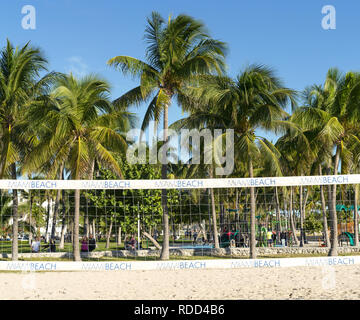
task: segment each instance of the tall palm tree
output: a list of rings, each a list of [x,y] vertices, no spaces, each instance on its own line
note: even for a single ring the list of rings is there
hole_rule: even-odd
[[[302,128],[313,132],[314,136],[313,140],[322,148],[330,147],[330,155],[325,160],[328,174],[332,172],[336,176],[339,171],[339,166],[341,162],[341,172],[348,172],[358,157],[360,149],[359,130],[359,119],[358,103],[360,100],[360,74],[349,72],[345,75],[341,74],[339,70],[334,68],[328,71],[325,82],[323,86],[314,86],[308,89],[308,103],[296,111],[293,116],[293,121],[298,123]],[[336,204],[337,185],[329,186],[328,193],[328,204],[331,223],[331,247],[329,253],[330,256],[337,256],[338,239]]]
[[[181,97],[186,95],[188,86],[197,82],[198,76],[215,73],[220,74],[224,72],[225,64],[224,59],[226,48],[224,43],[211,38],[202,23],[186,15],[180,15],[174,18],[169,17],[167,23],[157,12],[153,12],[151,17],[147,19],[147,24],[144,37],[147,43],[146,54],[146,62],[129,56],[118,56],[109,60],[108,64],[117,68],[122,72],[140,78],[140,85],[126,93],[115,101],[115,105],[138,105],[144,102],[149,102],[142,125],[142,129],[146,128],[151,118],[158,122],[163,115],[163,142],[168,142],[168,109],[175,97],[181,103]],[[164,237],[161,255],[162,260],[169,260],[169,218],[167,200],[167,190],[162,190],[163,224]],[[162,179],[167,179],[167,150],[163,147],[162,162]],[[184,110],[187,107],[183,105]]]
[[[34,132],[27,131],[27,121],[26,114],[33,104],[42,104],[46,98],[49,87],[54,80],[58,75],[55,73],[49,73],[40,78],[40,72],[46,71],[47,60],[43,56],[39,48],[31,47],[29,43],[22,47],[14,47],[7,39],[7,45],[0,52],[0,179],[7,175],[13,179],[17,179],[18,166],[33,143],[34,137]],[[18,260],[18,193],[16,189],[12,191],[13,202],[12,251],[12,260]]]
[[[218,77],[203,77],[203,85],[192,90],[192,94],[199,100],[217,105],[221,110],[223,121],[227,124],[227,128],[234,129],[234,141],[235,159],[246,164],[250,179],[254,177],[254,160],[262,155],[273,165],[272,171],[281,174],[281,170],[279,162],[279,154],[274,145],[265,138],[257,135],[255,129],[263,129],[276,132],[280,129],[286,128],[289,124],[285,119],[288,115],[285,111],[286,106],[289,101],[295,106],[295,91],[285,88],[272,69],[261,65],[250,65],[234,79],[222,76]],[[251,258],[256,258],[255,219],[255,213],[256,209],[254,188],[250,188],[250,254]]]
[[[27,158],[27,170],[34,168],[41,168],[46,164],[51,163],[50,173],[57,173],[64,163],[71,178],[77,180],[87,177],[92,168],[93,159],[110,168],[120,176],[122,176],[121,170],[111,151],[125,151],[127,145],[123,133],[128,129],[130,114],[123,110],[114,111],[113,107],[109,100],[109,86],[107,82],[94,76],[88,76],[78,80],[71,74],[59,80],[51,96],[52,104],[45,108],[34,109],[30,118],[35,126],[45,126],[49,129],[41,138],[39,143],[34,150]],[[73,251],[75,261],[80,261],[79,238],[80,196],[80,190],[75,190],[74,231]]]
[[[310,169],[315,160],[314,160],[319,154],[314,151],[314,147],[309,140],[310,138],[307,131],[293,123],[291,127],[287,130],[285,134],[279,138],[275,145],[281,154],[280,161],[283,174],[289,176],[293,175],[297,176],[306,175],[310,175]],[[305,218],[306,196],[305,197],[305,201],[303,201],[303,186],[299,186],[299,201],[300,223],[300,246],[304,246],[305,237],[304,222]],[[294,215],[292,214],[290,218],[293,235],[296,244],[298,244],[298,240],[295,231]],[[294,192],[298,191],[294,187],[290,187],[290,198],[293,198]],[[292,122],[292,117],[290,117],[288,121]]]
[[[221,109],[210,103],[204,105],[193,97],[191,98],[187,98],[186,104],[190,114],[185,118],[179,120],[172,124],[171,127],[176,130],[185,129],[196,129],[200,131],[204,129],[212,131],[215,129],[225,129],[227,125],[223,120],[222,116]],[[186,178],[202,178],[206,177],[211,179],[214,178],[214,173],[216,165],[213,154],[216,149],[216,143],[211,142],[211,146],[206,144],[210,142],[201,140],[199,145],[195,144],[192,140],[192,144],[188,146],[181,146],[183,150],[187,147],[191,150],[185,150],[192,155],[189,160],[186,169]],[[214,189],[211,187],[209,191],[210,195],[211,207],[214,244],[215,249],[219,249],[218,229]],[[200,153],[200,159],[195,160],[194,154]],[[210,158],[212,159],[211,163],[206,163],[205,158]]]

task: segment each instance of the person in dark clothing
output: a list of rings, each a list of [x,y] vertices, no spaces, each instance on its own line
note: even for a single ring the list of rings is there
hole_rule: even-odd
[[[273,232],[272,236],[273,244],[276,245],[276,239],[277,237],[275,232]]]
[[[130,248],[134,250],[136,249],[136,245],[137,243],[134,235],[133,234],[130,240],[129,245],[132,247]]]
[[[49,252],[56,252],[56,244],[54,239],[50,239],[49,244],[45,245],[44,248],[44,249],[48,249]]]
[[[89,238],[89,244],[88,248],[89,252],[90,252],[96,249],[96,241],[94,237],[92,236],[94,235],[90,235]]]
[[[283,246],[286,246],[286,234],[283,230],[280,234],[280,239]]]
[[[193,244],[195,244],[198,236],[197,230],[195,230],[193,234]]]

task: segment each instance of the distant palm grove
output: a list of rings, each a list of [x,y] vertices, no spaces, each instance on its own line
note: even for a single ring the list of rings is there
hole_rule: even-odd
[[[360,172],[360,73],[351,71],[344,73],[335,68],[330,68],[321,84],[310,84],[301,92],[287,88],[271,67],[260,64],[249,65],[234,77],[229,77],[226,62],[227,44],[211,37],[203,23],[187,15],[180,15],[166,19],[154,12],[148,17],[144,35],[145,45],[145,61],[126,55],[126,51],[103,62],[123,74],[138,79],[138,86],[112,100],[109,83],[96,74],[81,78],[48,70],[48,63],[41,50],[28,43],[23,46],[15,46],[9,39],[0,52],[0,179],[88,179],[140,179],[217,178],[215,171],[217,164],[193,164],[189,161],[178,164],[131,164],[126,161],[126,154],[129,144],[125,134],[141,120],[141,129],[146,129],[152,120],[162,129],[163,143],[168,141],[168,130],[193,129],[234,129],[234,169],[230,177],[257,177],[348,174]],[[206,211],[213,247],[219,248],[221,218],[218,213],[226,207],[242,212],[241,218],[248,223],[250,257],[255,258],[258,244],[257,223],[266,220],[269,209],[266,203],[272,203],[275,216],[274,232],[279,233],[286,228],[292,231],[292,239],[295,244],[304,245],[306,225],[312,225],[318,232],[322,232],[325,246],[329,247],[329,255],[337,255],[339,212],[336,199],[344,199],[354,208],[358,208],[358,185],[339,185],[309,187],[279,187],[235,189],[225,193],[215,189],[177,192],[173,190],[122,190],[109,192],[50,190],[38,192],[15,190],[1,190],[0,214],[2,235],[11,234],[12,259],[17,261],[19,250],[19,220],[30,211],[23,230],[30,234],[30,242],[38,233],[38,226],[46,220],[46,210],[39,205],[46,200],[54,202],[53,224],[50,233],[54,236],[56,226],[62,226],[60,247],[64,248],[64,230],[71,230],[74,261],[80,261],[80,236],[96,233],[95,223],[106,232],[107,249],[112,233],[134,235],[137,231],[137,209],[144,214],[141,227],[142,233],[161,250],[161,260],[170,259],[171,225],[188,222],[179,204],[193,206]],[[169,109],[174,102],[183,109],[185,116],[169,126],[168,119]],[[349,221],[354,225],[354,246],[359,244],[358,215],[355,209]],[[122,220],[117,218],[117,212],[106,211],[106,207],[114,206],[117,198],[121,199]],[[129,107],[147,105],[144,119],[138,119]],[[274,143],[259,134],[259,130],[275,133],[279,138]],[[154,240],[152,233],[156,225],[161,225],[162,242]],[[285,227],[281,222],[285,211],[290,213]],[[141,199],[141,203],[130,202],[129,197]],[[97,210],[96,220],[91,212],[96,206]],[[29,199],[24,206],[19,198]],[[319,213],[313,220],[316,207]],[[205,203],[209,206],[204,209],[200,206]],[[71,199],[72,203],[65,203],[65,199]],[[163,157],[169,157],[165,149]]]

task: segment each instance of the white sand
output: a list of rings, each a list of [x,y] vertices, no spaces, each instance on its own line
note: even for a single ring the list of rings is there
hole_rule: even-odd
[[[28,273],[0,273],[0,299],[135,299],[268,299],[360,299],[360,266],[338,266],[330,268],[314,267],[305,267],[270,269],[189,270],[173,271],[139,271],[107,272],[62,272]]]

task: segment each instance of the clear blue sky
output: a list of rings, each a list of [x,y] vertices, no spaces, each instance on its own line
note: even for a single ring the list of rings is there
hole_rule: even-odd
[[[50,62],[50,69],[63,72],[71,71],[79,75],[91,72],[100,74],[110,82],[113,88],[112,96],[117,97],[137,83],[106,66],[107,60],[117,55],[128,55],[140,58],[144,57],[145,44],[142,38],[145,25],[145,19],[153,10],[158,11],[165,17],[185,13],[203,21],[213,37],[227,42],[230,50],[227,60],[230,74],[235,75],[248,63],[263,63],[275,68],[287,87],[299,90],[312,83],[322,83],[329,67],[337,66],[343,71],[360,70],[360,42],[357,34],[360,29],[360,1],[318,0],[297,1],[291,0],[221,0],[183,0],[179,1],[161,0],[154,1],[144,0],[131,1],[113,0],[100,1],[90,0],[1,0],[0,5],[0,45],[4,45],[7,37],[16,45],[23,44],[30,40],[33,45],[40,46]],[[36,30],[25,30],[21,27],[22,7],[29,4],[35,6],[37,23]],[[323,30],[321,26],[322,15],[321,10],[323,6],[329,4],[336,7],[336,30]],[[171,123],[182,116],[181,111],[177,106],[172,106],[169,117]],[[139,117],[142,118],[143,110],[139,109]]]

